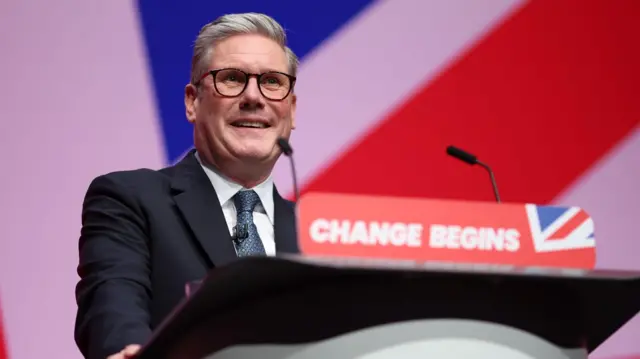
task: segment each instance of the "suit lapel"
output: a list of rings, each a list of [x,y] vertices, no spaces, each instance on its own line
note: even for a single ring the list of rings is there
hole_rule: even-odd
[[[295,208],[294,203],[286,200],[282,198],[274,186],[273,197],[274,195],[274,234],[276,246],[276,254],[281,253],[291,253],[295,254],[299,253],[299,249],[297,239]]]
[[[227,225],[214,188],[195,157],[195,151],[191,151],[183,160],[176,165],[172,183],[175,203],[194,234],[197,241],[205,253],[211,265],[220,266],[237,259],[237,257]]]

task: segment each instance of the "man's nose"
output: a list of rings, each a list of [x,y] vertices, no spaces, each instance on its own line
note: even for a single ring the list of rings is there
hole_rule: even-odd
[[[255,77],[251,77],[248,81],[247,86],[244,92],[243,96],[248,102],[255,103],[263,103],[264,100],[260,91],[258,82]]]

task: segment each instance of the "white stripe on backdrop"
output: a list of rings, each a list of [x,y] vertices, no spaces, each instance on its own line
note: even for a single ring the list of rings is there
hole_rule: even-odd
[[[404,101],[415,91],[420,89],[446,66],[521,4],[521,0],[500,0],[479,3],[454,1],[389,0],[377,2],[345,26],[307,57],[301,66],[297,88],[299,99],[297,114],[297,129],[293,132],[291,141],[295,151],[297,170],[301,186],[309,181],[349,147]],[[292,193],[292,181],[288,164],[279,160],[274,176],[281,193]],[[385,82],[381,89],[380,77],[385,69],[390,70],[395,82]],[[406,46],[415,43],[420,46]]]

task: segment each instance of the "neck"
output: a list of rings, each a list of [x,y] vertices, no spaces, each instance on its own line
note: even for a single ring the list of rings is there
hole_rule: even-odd
[[[199,156],[204,165],[212,168],[217,172],[232,181],[246,188],[252,188],[264,182],[269,178],[273,165],[269,165],[262,163],[254,163],[248,164],[239,160],[233,161],[224,161],[220,159],[216,159],[213,155],[207,152],[202,152],[198,151]]]

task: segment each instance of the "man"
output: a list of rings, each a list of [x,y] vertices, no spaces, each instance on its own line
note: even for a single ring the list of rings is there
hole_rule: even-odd
[[[280,196],[271,180],[271,172],[281,152],[277,144],[278,137],[288,138],[295,124],[296,96],[293,91],[298,63],[296,56],[287,46],[283,28],[269,16],[249,13],[224,16],[203,27],[195,42],[190,83],[185,88],[186,118],[194,125],[194,148],[176,165],[156,171],[147,169],[116,172],[96,177],[89,186],[83,206],[78,271],[81,278],[76,289],[78,308],[75,333],[77,345],[87,359],[127,358],[149,339],[153,330],[185,295],[185,284],[204,278],[209,270],[247,255],[272,255],[278,252],[297,253],[293,204]]]

